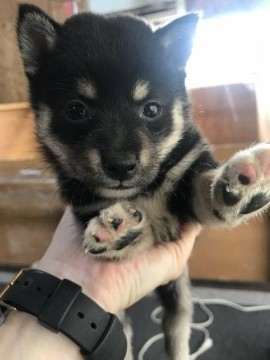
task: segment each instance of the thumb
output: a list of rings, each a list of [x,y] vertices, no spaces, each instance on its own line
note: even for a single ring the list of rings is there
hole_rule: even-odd
[[[175,241],[169,242],[164,244],[168,252],[168,256],[170,256],[170,263],[169,261],[170,266],[168,269],[168,277],[165,282],[165,283],[169,281],[174,280],[179,277],[184,268],[185,267],[191,253],[197,237],[201,231],[201,226],[196,223],[189,223],[184,225],[181,231],[179,239]]]

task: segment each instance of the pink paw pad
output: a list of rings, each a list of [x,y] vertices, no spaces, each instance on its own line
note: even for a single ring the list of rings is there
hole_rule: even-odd
[[[100,228],[101,229],[96,229],[95,233],[93,234],[92,235],[97,242],[100,243],[105,243],[110,241],[111,239],[111,234],[104,229]]]
[[[140,212],[136,210],[131,209],[129,210],[130,216],[125,217],[127,218],[122,220],[122,218],[116,217],[107,221],[105,225],[103,221],[98,225],[92,228],[91,234],[97,243],[106,243],[116,239],[128,229],[133,227],[140,223],[142,219],[142,216]]]
[[[246,163],[243,164],[241,170],[240,169],[239,181],[244,185],[254,184],[257,180],[258,176],[257,177],[257,173],[254,167],[251,163],[246,162]]]

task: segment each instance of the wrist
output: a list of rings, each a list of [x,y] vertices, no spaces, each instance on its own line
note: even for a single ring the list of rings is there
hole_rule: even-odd
[[[81,353],[85,359],[93,358],[98,359],[106,358],[112,352],[116,357],[120,358],[124,357],[126,349],[126,341],[123,331],[122,326],[117,318],[101,309],[96,302],[90,299],[81,290],[81,286],[67,279],[62,280],[55,276],[39,269],[23,269],[3,291],[0,298],[2,304],[1,309],[2,315],[0,320],[4,319],[8,309],[12,308],[35,316],[40,324],[50,330],[50,336],[60,333],[64,334],[79,346]],[[22,329],[26,338],[26,345],[31,337],[27,337],[29,326],[32,333],[38,341],[40,337],[35,332],[35,327],[39,328],[37,322],[33,323],[30,318],[28,323]],[[44,335],[43,328],[40,343],[30,343],[40,351],[42,348],[42,335]],[[16,337],[16,330],[20,334],[19,328],[13,327],[15,334],[13,334],[13,342]],[[115,342],[117,338],[117,347],[115,347]]]
[[[104,311],[113,313],[112,308],[104,299],[105,297],[102,293],[101,289],[96,286],[95,285],[89,275],[89,266],[87,270],[87,265],[83,266],[83,262],[77,267],[72,266],[69,264],[64,263],[57,260],[49,259],[49,263],[45,259],[41,259],[39,263],[38,262],[35,268],[46,272],[60,279],[67,279],[81,286],[83,293],[90,298],[100,306]]]
[[[67,337],[60,333],[56,334],[39,324],[36,318],[29,314],[13,310],[4,323],[0,328],[0,336],[1,340],[0,345],[0,349],[1,357],[11,360],[39,360],[63,358],[67,360],[82,360],[79,347]]]

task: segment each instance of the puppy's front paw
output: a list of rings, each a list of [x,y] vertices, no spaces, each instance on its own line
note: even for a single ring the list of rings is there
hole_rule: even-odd
[[[85,232],[83,246],[86,252],[89,252],[96,255],[110,256],[110,250],[118,251],[123,249],[129,245],[133,245],[137,240],[141,232],[143,224],[143,217],[142,212],[135,209],[127,201],[122,203],[118,203],[107,208],[101,211],[99,215],[92,219],[90,221]]]
[[[270,144],[259,144],[255,146],[238,153],[233,157],[221,168],[221,172],[213,184],[214,211],[216,216],[221,220],[225,221],[230,225],[236,225],[244,215],[247,215],[265,207],[270,202]]]

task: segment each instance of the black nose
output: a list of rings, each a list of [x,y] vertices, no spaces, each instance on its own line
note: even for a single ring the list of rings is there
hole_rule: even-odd
[[[126,154],[128,155],[117,156],[111,157],[107,156],[102,159],[104,171],[110,177],[114,179],[121,180],[121,181],[130,179],[135,175],[137,168],[137,159],[135,155],[133,154]]]

